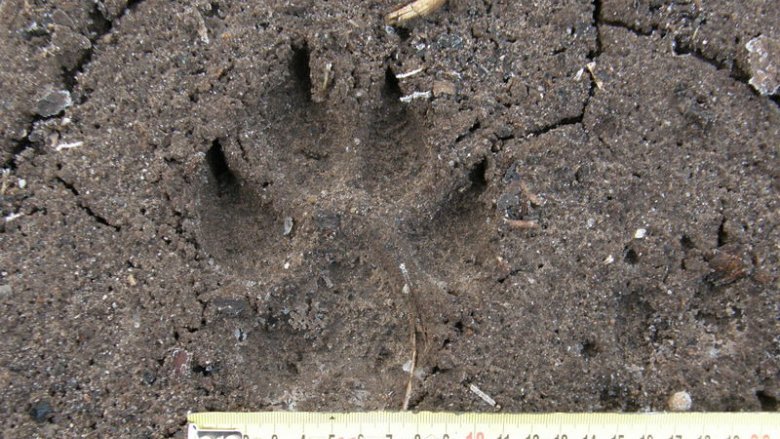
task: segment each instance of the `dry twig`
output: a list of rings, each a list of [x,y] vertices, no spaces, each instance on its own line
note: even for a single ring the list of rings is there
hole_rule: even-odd
[[[386,23],[390,25],[395,25],[403,23],[414,18],[428,15],[434,12],[443,6],[446,0],[417,0],[388,14],[385,18]]]

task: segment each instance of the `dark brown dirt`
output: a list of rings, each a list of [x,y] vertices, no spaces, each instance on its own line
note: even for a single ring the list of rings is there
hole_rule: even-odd
[[[780,12],[774,0],[733,1],[580,0],[500,1],[452,0],[440,12],[400,29],[384,28],[382,16],[399,4],[394,1],[34,1],[0,1],[2,209],[0,268],[0,429],[6,437],[44,436],[155,437],[180,435],[188,410],[397,410],[403,404],[414,331],[418,360],[410,407],[421,410],[493,410],[467,388],[474,383],[511,412],[663,410],[672,392],[689,391],[695,410],[776,410],[780,387],[780,204],[780,111],[777,98],[761,96],[751,88],[746,42],[759,35],[780,39]],[[431,99],[399,100],[414,92],[433,91]]]

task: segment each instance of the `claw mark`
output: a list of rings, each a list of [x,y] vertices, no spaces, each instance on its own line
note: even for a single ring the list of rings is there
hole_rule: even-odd
[[[411,19],[428,15],[434,12],[444,5],[447,0],[417,0],[412,3],[398,9],[388,14],[385,18],[386,23],[391,25],[400,24]]]

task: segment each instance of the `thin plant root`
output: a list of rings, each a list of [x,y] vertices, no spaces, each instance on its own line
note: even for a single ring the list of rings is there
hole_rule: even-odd
[[[407,297],[410,307],[409,314],[409,320],[411,351],[411,355],[409,371],[409,378],[407,383],[405,395],[402,407],[403,412],[408,410],[413,388],[413,383],[415,372],[417,357],[417,344],[416,311],[414,304],[411,281],[407,267],[403,262],[399,267],[404,280],[404,284],[402,290],[403,294]]]
[[[412,326],[411,341],[411,346],[412,350],[411,359],[411,363],[409,373],[409,378],[407,383],[405,395],[404,400],[402,406],[402,410],[404,411],[408,410],[413,388],[413,382],[415,373],[417,354],[416,329]]]
[[[385,20],[387,24],[392,25],[400,24],[417,17],[422,17],[431,14],[443,6],[446,2],[446,0],[417,0],[412,3],[398,9],[386,15]]]

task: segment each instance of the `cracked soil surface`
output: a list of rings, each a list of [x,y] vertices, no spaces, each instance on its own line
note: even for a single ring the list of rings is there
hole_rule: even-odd
[[[780,108],[777,97],[760,96],[751,87],[746,42],[759,35],[780,39],[780,11],[775,0],[736,2],[724,0],[451,0],[439,12],[396,29],[383,26],[383,15],[399,5],[393,0],[293,1],[7,0],[0,2],[0,149],[3,162],[0,233],[0,427],[6,437],[181,437],[188,410],[400,410],[410,375],[403,368],[417,351],[409,405],[414,410],[495,411],[468,389],[474,383],[510,412],[665,410],[667,398],[681,389],[690,393],[695,411],[777,410],[780,393],[780,162]]]

